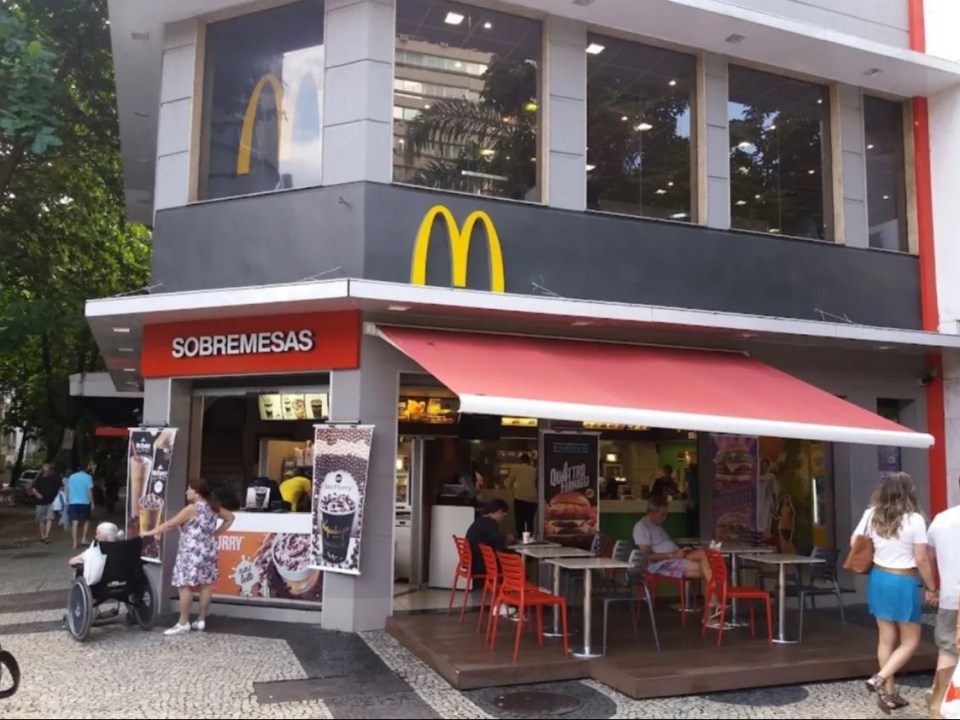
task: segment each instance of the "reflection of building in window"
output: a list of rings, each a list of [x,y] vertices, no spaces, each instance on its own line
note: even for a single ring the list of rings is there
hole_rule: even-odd
[[[827,88],[811,83],[735,66],[729,68],[729,91],[728,114],[729,123],[732,227],[740,229],[818,239],[828,239],[832,230],[825,221],[831,214],[832,190],[829,169],[829,101]]]
[[[864,113],[867,191],[867,202],[870,242],[870,247],[907,252],[908,248],[906,215],[907,211],[905,169],[903,103],[872,97],[866,95],[863,99]]]
[[[471,193],[532,200],[538,200],[537,127],[539,120],[539,69],[541,25],[536,21],[478,8],[470,8],[445,0],[407,0],[397,5],[397,33],[394,86],[394,179],[401,182]]]
[[[693,176],[691,141],[692,97],[694,93],[696,62],[690,55],[605,37],[591,36],[588,41],[587,176],[587,200],[589,209],[686,221],[691,219]]]

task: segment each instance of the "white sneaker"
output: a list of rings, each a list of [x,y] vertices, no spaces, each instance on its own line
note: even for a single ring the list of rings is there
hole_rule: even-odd
[[[191,627],[190,623],[180,624],[178,623],[164,632],[165,636],[171,636],[180,634],[191,631]]]
[[[197,620],[190,623],[191,630],[197,631],[201,631],[201,632],[205,630],[205,620]]]

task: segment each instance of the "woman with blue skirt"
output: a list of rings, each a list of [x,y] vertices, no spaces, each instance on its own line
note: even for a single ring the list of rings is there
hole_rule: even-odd
[[[907,703],[896,690],[895,674],[907,664],[918,648],[921,637],[921,583],[930,592],[936,587],[927,551],[926,523],[920,512],[913,481],[908,474],[897,472],[886,477],[854,532],[851,547],[857,535],[869,537],[873,543],[873,566],[869,575],[867,592],[869,612],[876,618],[879,632],[878,652],[879,672],[866,681],[867,690],[876,694],[879,708],[886,713],[906,707]]]

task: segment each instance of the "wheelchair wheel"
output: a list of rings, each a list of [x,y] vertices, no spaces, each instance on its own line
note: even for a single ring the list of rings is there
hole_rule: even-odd
[[[132,614],[136,621],[142,629],[149,630],[153,628],[155,624],[158,611],[158,597],[149,579],[144,574],[144,583],[141,591],[139,595],[131,598],[132,604],[128,611],[128,617]]]
[[[81,578],[76,580],[70,590],[67,611],[67,626],[72,637],[78,641],[85,641],[89,635],[93,618],[93,601],[91,592],[85,581]]]
[[[0,699],[7,698],[16,693],[20,683],[20,670],[17,662],[11,653],[0,650]]]

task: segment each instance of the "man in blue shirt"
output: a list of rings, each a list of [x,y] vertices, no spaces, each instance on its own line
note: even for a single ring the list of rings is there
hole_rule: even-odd
[[[78,548],[78,532],[79,524],[83,522],[82,539],[82,544],[86,545],[91,517],[94,505],[93,500],[93,479],[90,474],[82,470],[78,470],[69,476],[66,481],[67,501],[67,516],[72,526],[73,548]]]

